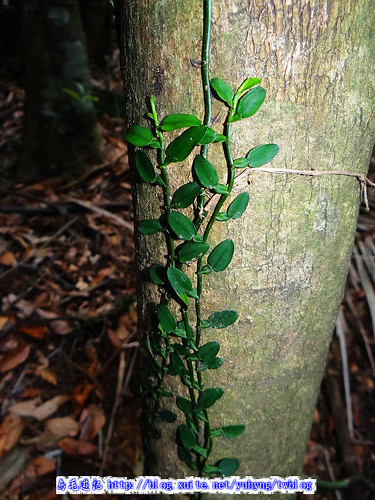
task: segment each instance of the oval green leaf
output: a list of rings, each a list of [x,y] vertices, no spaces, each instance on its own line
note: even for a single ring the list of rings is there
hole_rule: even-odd
[[[219,178],[218,174],[214,166],[206,159],[201,155],[197,155],[194,160],[193,166],[194,172],[198,179],[201,185],[206,188],[211,189],[215,187],[218,184]]]
[[[144,127],[135,125],[130,128],[124,137],[127,141],[135,146],[142,147],[149,145],[152,142],[153,138],[152,134],[150,130]]]
[[[184,413],[188,415],[192,415],[192,405],[191,401],[183,397],[179,396],[177,396],[176,401],[176,403],[180,410]]]
[[[193,203],[195,199],[200,193],[202,189],[197,182],[189,182],[176,190],[172,198],[171,203],[173,207],[178,208],[186,208]]]
[[[204,255],[208,251],[210,247],[208,243],[204,242],[189,242],[180,246],[177,251],[178,259],[183,263],[190,262],[190,261],[198,259]]]
[[[229,218],[234,219],[239,218],[245,211],[248,205],[250,197],[248,192],[243,192],[236,197],[229,206],[227,212]]]
[[[213,78],[210,82],[212,88],[216,93],[219,97],[222,100],[228,104],[231,105],[234,97],[234,92],[230,85],[224,81],[218,78]]]
[[[196,116],[188,114],[172,114],[165,117],[162,121],[160,125],[160,129],[164,131],[172,131],[180,128],[184,128],[193,126],[197,126],[202,125],[200,121]]]
[[[168,367],[168,370],[171,375],[182,375],[185,371],[185,367],[183,362],[181,358],[175,353],[173,351],[170,355],[170,363]]]
[[[171,285],[177,294],[186,294],[192,290],[192,285],[190,280],[188,276],[177,268],[168,268],[167,273],[168,278]]]
[[[177,418],[177,416],[174,412],[167,410],[161,410],[158,412],[158,416],[163,420],[170,423],[175,422]]]
[[[220,344],[216,341],[211,341],[201,346],[198,351],[198,358],[202,361],[206,362],[208,364],[214,360],[216,356],[220,349]]]
[[[232,458],[225,458],[220,461],[218,465],[221,473],[224,476],[232,476],[237,470],[239,466],[239,462],[238,459]]]
[[[221,388],[211,388],[202,392],[198,400],[198,403],[201,408],[206,409],[212,406],[217,400],[221,398],[225,391]]]
[[[151,161],[146,154],[138,150],[135,154],[135,164],[139,174],[143,181],[150,183],[154,182],[156,178],[156,173],[154,169],[153,165]]]
[[[222,428],[223,433],[223,437],[224,436],[228,438],[233,438],[238,436],[242,434],[245,430],[245,426],[243,425],[231,425]]]
[[[190,153],[203,137],[207,128],[203,125],[191,127],[185,131],[178,137],[170,143],[166,150],[167,160],[174,162],[179,162],[185,160]]]
[[[222,271],[227,268],[230,263],[233,256],[234,250],[234,244],[231,238],[223,241],[214,248],[208,257],[207,261],[214,271],[218,272]]]
[[[237,168],[244,168],[248,166],[249,164],[247,158],[236,158],[238,159],[234,160],[233,165]]]
[[[249,166],[254,168],[259,167],[269,162],[276,156],[279,151],[278,145],[274,144],[266,144],[256,147],[251,150],[247,156]]]
[[[230,192],[227,185],[221,184],[217,184],[214,189],[215,189],[215,192],[219,194],[230,194]]]
[[[257,78],[248,78],[243,82],[237,91],[237,94],[240,94],[253,87],[261,82],[261,79]]]
[[[159,321],[161,325],[167,333],[171,333],[172,332],[176,329],[177,325],[176,321],[173,315],[166,304],[160,304],[157,311]]]
[[[206,131],[203,137],[199,142],[200,145],[204,145],[209,144],[215,142],[215,140],[217,136],[216,132],[211,128],[210,127],[206,127]]]
[[[211,327],[218,329],[226,328],[234,323],[238,318],[238,313],[233,310],[225,310],[223,311],[215,312],[210,315],[208,319],[210,323]]]
[[[191,240],[196,233],[195,228],[191,220],[181,213],[179,212],[173,211],[168,214],[167,218],[169,226],[178,238],[187,241]]]
[[[236,110],[238,114],[245,118],[249,117],[255,114],[265,100],[266,92],[263,87],[257,87],[251,90],[250,90],[244,95],[240,99]]]
[[[166,270],[162,265],[158,264],[155,264],[151,265],[149,270],[152,281],[156,284],[164,284],[166,280],[167,276],[166,275]]]
[[[147,219],[149,220],[145,220],[139,225],[138,230],[140,233],[149,235],[157,233],[162,227],[161,222],[157,219]]]
[[[185,424],[182,424],[178,427],[178,431],[181,442],[185,448],[189,450],[193,448],[196,445],[196,441],[195,436],[192,430]]]

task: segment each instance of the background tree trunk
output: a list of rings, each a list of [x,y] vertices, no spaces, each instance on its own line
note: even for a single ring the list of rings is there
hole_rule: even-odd
[[[208,387],[223,387],[226,393],[210,413],[215,425],[246,424],[246,431],[240,438],[215,440],[214,453],[215,458],[236,457],[240,459],[239,474],[260,477],[271,475],[287,476],[300,473],[326,356],[343,290],[352,248],[361,193],[360,184],[353,178],[336,176],[312,178],[254,171],[239,184],[238,191],[249,190],[250,204],[244,216],[227,224],[215,224],[210,240],[211,247],[226,237],[235,242],[235,255],[229,268],[223,273],[208,276],[204,283],[204,318],[211,312],[229,308],[241,313],[238,322],[226,330],[204,330],[204,341],[218,339],[224,364],[220,369],[203,375]],[[370,0],[321,0],[275,1],[214,0],[211,57],[211,78],[218,76],[237,88],[246,77],[260,77],[267,92],[265,104],[255,116],[234,124],[233,139],[234,158],[244,156],[253,146],[275,141],[281,150],[271,166],[294,169],[339,170],[366,173],[374,140],[374,90],[371,70],[375,54],[375,12]],[[138,124],[147,111],[147,96],[154,95],[161,115],[180,112],[204,116],[200,71],[196,63],[201,60],[202,4],[201,0],[118,0],[117,5],[128,124]],[[145,269],[153,262],[163,263],[166,251],[161,236],[138,236],[136,257],[139,274],[140,331],[144,337],[151,328],[148,310],[157,299],[156,287],[147,281]],[[192,474],[176,456],[175,424],[160,423],[162,437],[158,440],[150,439],[146,472],[166,477],[181,477]],[[142,184],[135,184],[135,222],[160,215],[160,203],[154,189]],[[169,166],[174,189],[189,178],[190,164]],[[220,146],[210,148],[210,160],[225,175]],[[214,121],[225,116],[224,106],[215,102]],[[175,394],[184,390],[167,380]],[[172,409],[171,403],[166,399],[164,407]]]
[[[26,70],[25,84],[26,92],[26,115],[24,149],[20,160],[19,175],[22,180],[63,174],[67,176],[77,175],[83,170],[86,163],[99,157],[100,136],[92,101],[89,97],[91,92],[91,84],[86,49],[77,0],[31,0],[22,3],[23,41]],[[77,93],[79,98],[75,98],[63,89],[69,89]]]

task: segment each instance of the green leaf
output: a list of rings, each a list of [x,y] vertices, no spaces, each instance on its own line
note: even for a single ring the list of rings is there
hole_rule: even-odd
[[[185,448],[189,450],[193,448],[196,445],[196,441],[195,436],[192,430],[185,424],[182,424],[178,427],[178,431],[181,442]]]
[[[218,465],[221,473],[224,476],[232,476],[237,470],[239,466],[239,462],[238,459],[232,458],[225,458],[220,461]]]
[[[226,212],[220,212],[215,218],[215,220],[220,221],[226,221],[230,220],[230,219],[227,214]]]
[[[185,371],[185,366],[181,358],[174,352],[173,351],[170,355],[170,364],[168,368],[170,374],[173,375],[180,375],[184,373]]]
[[[238,159],[234,160],[233,165],[237,168],[246,168],[249,164],[247,158],[236,158]]]
[[[210,433],[209,434],[211,438],[215,438],[223,435],[223,432],[221,428],[217,428],[219,429],[210,429]]]
[[[261,82],[261,79],[257,78],[248,78],[243,82],[237,91],[236,94],[240,94],[253,87]]]
[[[255,114],[265,100],[266,92],[263,87],[256,87],[256,88],[249,90],[239,101],[236,111],[244,118],[250,117]]]
[[[279,150],[278,145],[274,144],[266,144],[256,147],[251,150],[247,156],[248,164],[254,168],[259,167],[271,161],[277,154]]]
[[[162,147],[161,146],[161,145],[159,140],[157,139],[153,139],[148,145],[149,147],[157,149]]]
[[[202,447],[198,445],[195,445],[192,449],[198,454],[206,458],[208,457],[208,451],[207,449]]]
[[[198,364],[198,371],[203,371],[207,369],[211,369],[214,370],[219,368],[223,363],[223,359],[219,357],[216,357],[215,359],[208,363],[203,361]]]
[[[186,333],[185,326],[185,325],[183,321],[179,321],[178,324],[178,328],[184,331],[186,335],[186,339],[187,338],[191,339],[194,338],[194,332],[190,324],[188,324],[188,330]]]
[[[156,175],[155,182],[154,180],[155,184],[156,184],[162,187],[166,187],[166,185],[161,176],[160,175]]]
[[[229,218],[234,219],[239,218],[245,211],[248,205],[250,197],[248,192],[243,192],[236,197],[229,206],[227,212]]]
[[[171,347],[175,353],[181,356],[184,356],[189,354],[189,349],[183,345],[181,344],[175,343],[174,345],[173,343]]]
[[[187,338],[187,336],[185,330],[180,328],[178,328],[174,330],[173,335],[174,335],[180,338]]]
[[[202,361],[208,363],[212,362],[215,358],[220,349],[220,344],[216,341],[211,341],[201,346],[198,351],[198,358]]]
[[[208,251],[210,247],[208,243],[204,242],[188,242],[178,247],[177,252],[178,258],[180,262],[184,263],[189,262],[193,260],[198,259],[204,255]]]
[[[170,423],[175,422],[177,418],[177,416],[174,412],[167,410],[161,410],[158,412],[158,416],[163,420]]]
[[[198,403],[201,408],[206,409],[212,406],[217,400],[221,398],[225,391],[221,388],[211,388],[202,392],[198,400]]]
[[[139,225],[138,230],[140,233],[148,235],[157,233],[162,227],[161,222],[157,219],[147,219],[149,220],[145,220]]]
[[[222,100],[228,104],[231,105],[234,97],[234,92],[232,88],[224,81],[220,79],[216,78],[215,78],[210,81],[210,83],[212,88],[216,93],[219,97]]]
[[[176,403],[180,410],[184,413],[188,415],[192,415],[193,411],[192,409],[192,405],[191,401],[183,397],[179,396],[177,396],[176,401]]]
[[[214,142],[217,136],[216,132],[211,128],[210,127],[206,127],[206,131],[203,137],[199,142],[200,145],[204,145],[209,144]]]
[[[185,160],[194,148],[204,136],[206,127],[202,125],[191,127],[185,131],[178,137],[170,143],[166,150],[166,155],[169,160],[173,162],[179,162]]]
[[[200,275],[209,274],[213,271],[212,267],[209,265],[204,265],[201,269],[201,270],[198,274]]]
[[[201,125],[200,120],[195,116],[188,114],[172,114],[165,117],[162,121],[160,125],[160,129],[164,131],[172,131],[180,128],[184,128],[188,127]]]
[[[195,234],[193,238],[193,241],[197,243],[199,243],[203,241],[203,235],[199,234]]]
[[[179,212],[173,211],[168,214],[167,218],[169,226],[178,238],[187,241],[191,240],[196,233],[195,228],[191,220],[181,213]]]
[[[231,239],[227,239],[218,244],[212,251],[208,257],[207,261],[214,271],[218,272],[222,271],[227,268],[230,263],[233,256],[234,250],[234,244]]]
[[[153,141],[153,136],[150,130],[144,127],[135,125],[130,128],[124,137],[127,141],[135,146],[141,147],[149,145]]]
[[[230,194],[230,192],[227,185],[221,184],[217,184],[214,189],[216,193],[221,194]]]
[[[188,276],[180,270],[176,268],[168,268],[167,273],[168,278],[170,283],[172,287],[178,295],[184,294],[188,294],[193,288],[190,280]]]
[[[232,425],[228,426],[222,427],[223,435],[228,438],[233,438],[238,436],[244,432],[245,430],[245,426],[243,425]]]
[[[161,325],[167,333],[171,333],[172,332],[176,329],[177,325],[176,321],[173,315],[166,304],[161,304],[158,308],[157,315],[158,313],[158,318]]]
[[[154,264],[152,265],[151,265],[149,270],[152,281],[156,284],[163,284],[165,283],[167,279],[166,270],[164,267],[159,264]]]
[[[135,164],[139,174],[143,181],[150,183],[154,182],[156,178],[156,173],[154,169],[153,165],[147,155],[140,151],[135,152]]]
[[[207,474],[215,474],[219,472],[221,472],[220,471],[219,467],[207,464],[205,464],[204,468],[204,472]]]
[[[214,142],[215,143],[225,142],[227,139],[225,135],[220,134],[216,134],[216,136]]]
[[[210,315],[208,319],[210,323],[211,327],[218,329],[226,328],[234,323],[238,318],[238,313],[233,310],[225,310],[223,311],[215,312]]]
[[[171,203],[173,207],[178,208],[186,208],[193,203],[195,199],[200,193],[202,189],[197,182],[189,182],[176,190],[173,196]]]
[[[193,461],[190,453],[189,450],[184,447],[185,446],[180,445],[179,447],[178,445],[178,455],[180,459],[188,465],[191,469],[196,470],[197,470],[197,468]]]
[[[201,155],[197,155],[194,160],[193,167],[194,172],[198,179],[200,183],[203,187],[211,189],[215,187],[219,181],[219,177],[217,172],[214,166],[206,159]]]

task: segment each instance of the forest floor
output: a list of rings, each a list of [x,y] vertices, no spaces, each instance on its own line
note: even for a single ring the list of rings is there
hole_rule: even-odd
[[[125,124],[121,118],[102,115],[99,122],[104,136],[102,163],[90,167],[82,178],[64,184],[57,178],[31,185],[13,184],[0,192],[0,499],[55,499],[55,475],[105,475],[134,477],[142,474],[141,403],[137,382],[138,354],[131,182],[124,136]],[[306,453],[304,472],[309,477],[334,480],[360,475],[375,483],[374,349],[373,324],[375,320],[375,209],[368,215],[362,212],[337,333],[333,339]],[[22,140],[24,90],[0,81],[0,161],[9,172],[13,170]],[[359,486],[348,493],[323,490],[313,496],[300,495],[301,498],[332,499],[367,498],[366,490]],[[350,379],[350,390],[344,390],[343,373]]]

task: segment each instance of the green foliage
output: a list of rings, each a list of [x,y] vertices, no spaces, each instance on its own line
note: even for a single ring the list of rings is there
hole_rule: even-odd
[[[236,169],[260,167],[274,158],[279,150],[276,144],[266,144],[252,148],[246,157],[232,158],[231,143],[231,127],[234,122],[253,116],[264,102],[266,92],[259,84],[260,78],[247,78],[235,92],[226,81],[214,77],[210,82],[211,89],[216,97],[226,105],[227,111],[222,133],[218,133],[210,127],[210,95],[208,87],[208,64],[204,67],[205,115],[204,121],[190,114],[170,114],[159,121],[153,97],[149,98],[152,112],[148,116],[152,121],[151,129],[138,125],[131,127],[126,135],[128,142],[137,147],[156,148],[157,163],[142,151],[135,151],[135,165],[142,181],[160,187],[165,201],[159,219],[148,219],[141,222],[137,230],[146,236],[162,231],[165,236],[168,254],[164,264],[154,263],[149,267],[149,276],[160,292],[160,301],[156,308],[157,320],[155,330],[147,340],[151,363],[155,373],[155,385],[147,382],[148,397],[154,401],[154,412],[149,417],[151,421],[158,418],[167,422],[176,422],[177,414],[169,409],[160,409],[161,401],[174,395],[163,388],[164,375],[178,376],[186,388],[186,398],[176,394],[177,413],[186,421],[178,426],[176,439],[179,458],[200,475],[211,474],[226,476],[234,474],[240,465],[236,458],[223,458],[215,464],[208,464],[214,438],[234,438],[245,432],[245,426],[240,424],[211,429],[208,410],[221,398],[225,397],[223,388],[203,388],[202,371],[219,369],[224,360],[218,356],[220,345],[216,340],[202,343],[205,328],[223,329],[237,322],[238,314],[235,310],[213,311],[206,320],[201,317],[200,309],[204,276],[213,272],[224,272],[231,264],[235,249],[232,239],[225,239],[212,248],[210,242],[211,230],[214,222],[234,220],[243,215],[250,201],[249,192],[243,192],[230,201]],[[169,173],[176,163],[184,162],[200,146],[200,151],[195,152],[190,175],[191,180],[170,194]],[[217,168],[208,160],[208,146],[221,141],[229,175],[221,181]],[[165,146],[167,132],[186,129],[171,141]],[[205,208],[208,197],[216,193],[215,204],[207,213]],[[205,17],[205,34],[210,26],[210,18]],[[221,211],[226,200],[226,211]],[[205,0],[205,5],[210,4],[211,0]],[[208,45],[203,50],[208,53]],[[180,209],[188,209],[184,214]]]

